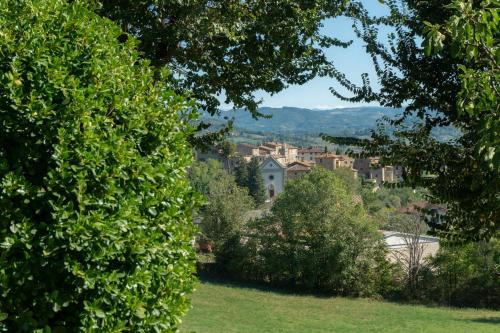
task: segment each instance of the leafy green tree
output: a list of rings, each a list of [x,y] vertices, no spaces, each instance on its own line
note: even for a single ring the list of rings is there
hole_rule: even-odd
[[[285,190],[276,200],[269,216],[262,218],[249,227],[250,231],[248,244],[254,248],[255,257],[246,261],[245,265],[251,267],[249,274],[260,274],[260,278],[279,284],[290,284],[308,289],[347,295],[362,295],[367,296],[377,294],[388,279],[389,266],[385,259],[385,248],[376,229],[369,223],[361,205],[356,203],[340,178],[321,168],[316,168],[305,176],[287,183]]]
[[[117,40],[122,32],[115,24],[96,15],[85,1],[41,0],[0,1],[0,330],[12,332],[71,332],[152,331],[175,332],[181,316],[190,308],[187,293],[193,290],[195,259],[191,244],[194,234],[191,212],[199,205],[190,188],[185,174],[193,156],[186,138],[195,130],[189,125],[195,117],[182,96],[176,94],[167,82],[168,72],[156,73],[164,82],[155,82],[155,73],[146,61],[140,60],[133,38],[122,44]]]
[[[205,237],[215,245],[214,251],[218,264],[223,266],[226,258],[232,250],[228,243],[237,237],[238,240],[245,221],[245,213],[251,209],[254,204],[246,189],[237,186],[232,175],[226,174],[225,176],[211,183],[207,197],[208,203],[204,208],[202,212],[203,219],[202,222],[202,230]]]
[[[224,171],[220,162],[216,160],[212,159],[208,159],[206,162],[196,161],[193,164],[189,169],[189,178],[191,186],[199,193],[206,196],[209,192],[210,183],[222,176],[225,175]]]
[[[236,150],[236,146],[234,143],[227,140],[223,140],[223,141],[217,144],[216,147],[223,159],[224,167],[227,169],[231,168],[230,167],[230,160],[233,156]]]
[[[240,158],[237,166],[235,169],[235,179],[238,186],[248,188],[248,163],[242,158]]]
[[[485,162],[491,170],[500,170],[500,107],[498,101],[500,97],[500,59],[499,55],[500,27],[500,3],[496,1],[476,1],[476,5],[471,1],[455,0],[446,8],[452,11],[452,15],[443,25],[425,22],[426,28],[425,53],[429,56],[433,53],[439,54],[443,48],[446,39],[451,46],[451,53],[453,58],[461,62],[459,66],[460,90],[457,97],[456,106],[459,115],[466,114],[470,117],[476,118],[477,124],[473,124],[474,128],[478,135],[474,150],[477,159]]]
[[[351,3],[351,15],[357,18],[357,34],[366,44],[366,50],[372,57],[381,87],[380,91],[371,90],[369,79],[364,75],[364,85],[360,88],[346,79],[341,83],[355,95],[347,98],[336,92],[337,96],[349,101],[378,101],[382,106],[397,107],[405,106],[405,110],[400,117],[382,121],[369,140],[358,140],[347,138],[335,138],[336,143],[357,144],[363,146],[363,155],[380,156],[382,165],[403,165],[405,182],[410,186],[424,186],[430,190],[431,200],[446,204],[448,208],[445,224],[434,226],[441,229],[447,237],[469,239],[487,239],[496,233],[500,222],[498,189],[500,185],[499,141],[499,70],[498,59],[499,5],[497,1],[436,0],[432,1],[396,0],[386,0],[390,13],[387,17],[371,18],[359,3]],[[439,141],[432,134],[437,129],[451,126],[459,130],[458,137],[447,141]],[[395,30],[388,36],[381,36],[378,27],[382,24]],[[381,42],[388,37],[389,43]]]
[[[225,103],[232,104],[236,108],[246,108],[255,118],[259,115],[257,108],[259,103],[254,96],[255,91],[262,90],[272,94],[283,90],[290,84],[302,84],[317,76],[325,76],[334,70],[334,65],[324,54],[324,48],[335,46],[345,47],[349,44],[323,34],[321,30],[322,22],[329,18],[336,17],[345,7],[347,0],[295,1],[286,0],[272,1],[236,1],[232,0],[216,1],[197,0],[183,1],[173,0],[147,1],[125,0],[120,1],[100,0],[101,6],[97,12],[119,24],[124,31],[137,37],[141,42],[139,46],[145,57],[158,67],[166,65],[172,68],[178,89],[189,92],[198,105],[212,115],[219,113],[220,103],[218,97],[225,96]],[[194,143],[203,146],[208,141],[219,138],[216,132],[192,138]],[[210,124],[201,122],[198,130],[206,130]],[[220,134],[228,133],[227,129]]]
[[[354,172],[350,169],[341,167],[343,168],[337,168],[331,171],[334,175],[342,180],[351,194],[360,194],[361,190],[362,190],[361,181],[359,178],[355,178]]]
[[[385,202],[386,206],[396,208],[400,208],[401,206],[401,200],[398,196],[394,195],[389,195],[386,200]]]
[[[202,222],[201,227],[204,238],[205,238],[214,245],[214,251],[219,265],[224,266],[225,258],[230,255],[232,241],[238,238],[245,222],[245,212],[249,211],[253,206],[253,200],[248,194],[247,188],[238,187],[233,177],[216,161],[210,159],[207,163],[201,162],[195,163],[191,169],[190,174],[190,178],[194,187],[201,189],[206,201],[206,205],[201,209]],[[198,185],[203,183],[203,187]]]
[[[264,203],[266,199],[266,192],[265,188],[262,174],[260,169],[260,165],[258,159],[254,157],[251,160],[248,165],[248,187],[250,195],[252,196],[256,204],[256,205],[260,205]]]
[[[500,305],[500,285],[498,282],[498,264],[500,261],[500,243],[498,239],[491,239],[489,242],[483,241],[473,243],[461,244],[454,244],[443,242],[437,254],[431,261],[433,275],[430,278],[426,287],[428,291],[428,296],[430,300],[453,306],[482,307],[498,308]]]
[[[235,153],[236,149],[236,145],[232,142],[225,140],[218,145],[218,148],[221,149],[222,155],[223,157],[227,159],[231,157]]]

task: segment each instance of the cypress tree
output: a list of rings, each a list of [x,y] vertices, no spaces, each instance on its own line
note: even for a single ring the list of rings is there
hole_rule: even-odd
[[[235,179],[238,186],[248,188],[248,163],[242,158],[240,158],[238,164],[238,165],[235,169]]]
[[[248,165],[248,186],[250,195],[254,198],[256,205],[260,205],[264,203],[266,198],[265,188],[261,171],[259,165],[258,159],[254,157]]]

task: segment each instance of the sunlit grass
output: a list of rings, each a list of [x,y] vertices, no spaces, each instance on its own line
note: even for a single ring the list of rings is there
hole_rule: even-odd
[[[477,332],[479,333],[500,332],[500,312],[469,309],[458,309],[405,305],[365,299],[329,298],[286,294],[212,283],[201,283],[192,297],[193,307],[185,319],[180,332],[217,333],[244,332],[252,333],[275,332],[379,332],[387,333],[400,332],[420,332],[431,333],[436,332],[465,333]]]

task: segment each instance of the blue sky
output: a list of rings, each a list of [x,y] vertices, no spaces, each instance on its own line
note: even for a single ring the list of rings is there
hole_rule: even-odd
[[[329,59],[332,60],[337,68],[346,74],[351,81],[357,84],[361,83],[361,73],[368,73],[373,87],[377,88],[377,81],[374,72],[371,60],[364,50],[362,42],[356,40],[351,27],[352,23],[349,19],[343,18],[338,18],[324,22],[323,33],[344,40],[353,40],[354,42],[351,46],[346,49],[340,48],[334,48],[326,49],[325,52]],[[348,103],[340,100],[332,95],[329,90],[330,87],[340,87],[332,78],[316,78],[301,86],[291,86],[279,93],[272,96],[264,92],[258,92],[254,95],[259,99],[263,100],[262,106],[277,107],[288,106],[310,108],[329,108],[350,107],[364,105],[377,105],[379,104]],[[367,9],[374,15],[381,15],[386,13],[386,8],[376,0],[365,0],[364,3]]]

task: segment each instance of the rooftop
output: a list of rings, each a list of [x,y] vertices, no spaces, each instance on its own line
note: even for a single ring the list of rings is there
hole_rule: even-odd
[[[294,161],[290,163],[287,166],[289,167],[296,164],[300,164],[307,167],[311,167],[315,164],[314,163],[310,163],[305,161]]]
[[[281,162],[279,160],[277,157],[278,156],[269,155],[261,162],[260,166],[262,167],[265,163],[266,164],[269,159],[271,159],[278,164],[278,166],[284,169],[288,168]]]
[[[320,147],[309,147],[307,148],[303,148],[299,149],[299,153],[324,153],[324,148]]]
[[[330,159],[331,158],[340,160],[344,160],[346,156],[334,154],[332,153],[324,153],[317,157],[318,158],[326,158]]]
[[[295,171],[293,172],[300,171],[310,171],[312,167],[301,164],[296,163],[298,164],[294,164],[287,167],[287,171]]]

